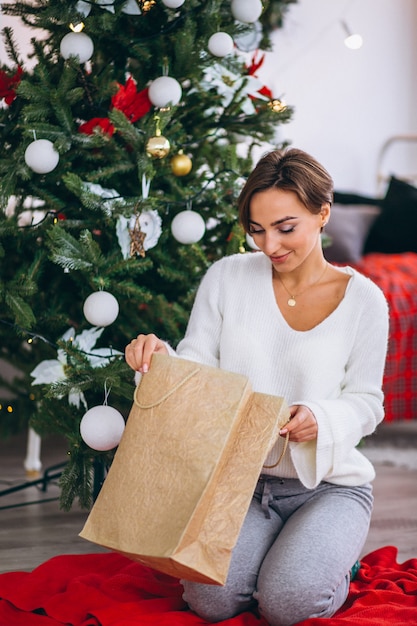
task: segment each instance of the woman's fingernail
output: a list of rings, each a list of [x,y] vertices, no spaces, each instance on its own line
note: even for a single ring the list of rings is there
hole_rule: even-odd
[[[142,373],[147,373],[148,371],[148,365],[146,364],[145,363],[142,367]]]

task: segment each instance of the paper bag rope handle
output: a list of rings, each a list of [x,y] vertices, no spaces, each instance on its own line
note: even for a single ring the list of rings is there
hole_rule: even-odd
[[[196,369],[189,373],[185,378],[181,380],[171,389],[167,392],[159,399],[152,403],[148,404],[144,404],[139,401],[137,396],[143,377],[137,386],[134,393],[134,403],[140,408],[144,409],[148,409],[153,408],[164,402],[167,399],[187,382],[200,371],[200,368],[196,368]],[[277,467],[281,461],[286,451],[288,445],[289,439],[289,432],[287,432],[285,439],[284,445],[280,455],[278,459],[274,464],[270,465],[264,465],[263,468],[269,469]]]
[[[287,432],[285,438],[284,445],[280,455],[278,459],[274,464],[270,465],[264,465],[263,467],[266,469],[271,469],[277,467],[280,463],[285,454],[286,451],[288,446],[289,438],[289,432]]]
[[[153,408],[161,404],[180,388],[201,370],[197,367],[196,369],[191,372],[184,378],[177,383],[173,388],[168,391],[160,398],[153,402],[149,404],[144,404],[139,401],[137,395],[142,379],[137,386],[134,393],[134,403],[140,408],[144,409],[148,409]]]

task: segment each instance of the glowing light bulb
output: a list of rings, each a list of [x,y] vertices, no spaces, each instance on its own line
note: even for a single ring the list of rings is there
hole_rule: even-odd
[[[363,43],[363,39],[361,35],[359,34],[352,34],[345,38],[344,42],[347,48],[352,49],[352,50],[359,49],[362,47]]]
[[[343,28],[346,34],[344,41],[345,46],[352,50],[361,48],[363,44],[363,39],[361,35],[357,33],[352,33],[345,21],[341,21],[342,28]]]
[[[83,22],[78,22],[80,23],[70,23],[69,26],[70,30],[73,32],[79,33],[80,32],[84,29],[85,26]]]

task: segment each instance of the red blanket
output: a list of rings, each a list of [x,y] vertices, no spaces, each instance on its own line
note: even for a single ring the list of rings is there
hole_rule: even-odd
[[[154,571],[115,553],[63,556],[54,557],[31,572],[11,572],[0,575],[0,626],[135,626],[201,626],[207,623],[188,610],[181,598],[181,586],[177,580]],[[389,626],[407,626],[417,623],[417,557],[402,564],[396,563],[397,551],[396,547],[384,547],[364,557],[360,571],[352,584],[349,596],[345,604],[334,617],[326,620],[314,618],[301,622],[299,626],[312,626],[322,624],[329,626]],[[229,626],[267,626],[266,621],[248,612],[222,623]]]
[[[417,411],[417,387],[415,383],[416,374],[417,342],[417,253],[393,254],[373,253],[365,255],[355,267],[359,271],[373,280],[383,291],[388,301],[390,313],[390,338],[384,378],[385,407],[386,421],[403,420],[411,420],[416,419]]]

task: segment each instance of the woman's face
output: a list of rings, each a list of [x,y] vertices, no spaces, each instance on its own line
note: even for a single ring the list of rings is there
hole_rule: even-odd
[[[300,265],[310,256],[313,251],[317,251],[321,254],[321,245],[320,232],[330,213],[330,206],[326,203],[319,214],[313,214],[301,203],[295,192],[273,188],[253,194],[250,205],[250,234],[261,251],[270,258],[275,270],[291,271]]]

